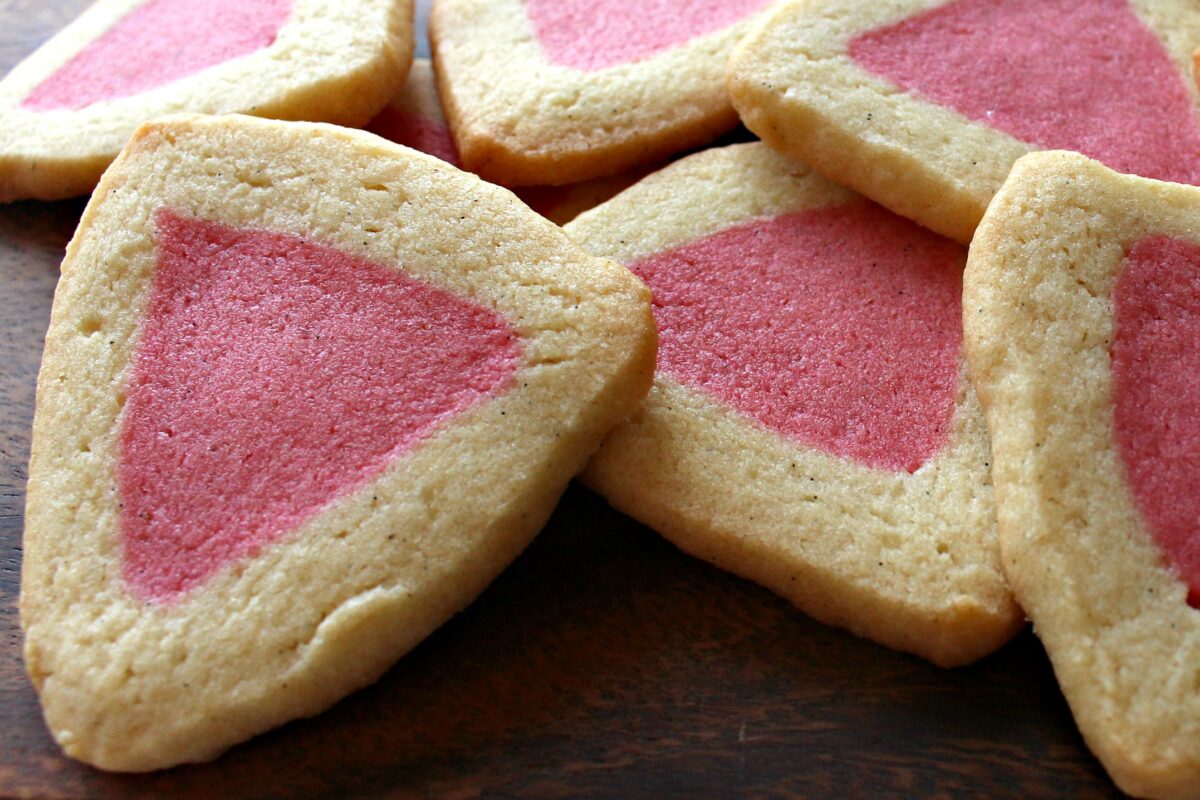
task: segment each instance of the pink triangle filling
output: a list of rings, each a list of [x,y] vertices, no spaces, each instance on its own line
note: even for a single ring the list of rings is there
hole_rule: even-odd
[[[915,471],[947,445],[958,391],[961,341],[961,271],[966,257],[961,247],[875,205],[859,202],[746,223],[633,264],[631,268],[651,286],[660,338],[658,369],[802,444],[880,469]]]
[[[1114,288],[1116,328],[1112,351],[1114,382],[1114,430],[1119,451],[1137,507],[1168,562],[1189,588],[1189,604],[1200,609],[1200,344],[1200,245],[1166,237],[1150,237],[1132,245]]]
[[[149,0],[124,16],[38,85],[20,103],[31,110],[80,109],[99,102],[138,94],[167,84],[226,61],[239,58],[271,45],[291,11],[291,0]]]
[[[909,91],[1038,147],[1079,151],[1121,172],[1185,183],[1200,183],[1200,127],[1187,81],[1156,35],[1137,16],[1125,0],[955,0],[893,25],[862,34],[850,42],[850,56],[863,68]]]
[[[583,71],[593,71],[642,60],[733,24],[766,6],[771,0],[645,0],[632,4],[619,0],[528,0],[525,8],[537,39],[551,62]]]
[[[522,347],[513,328],[497,313],[387,267],[290,234],[225,226],[162,210],[156,214],[158,261],[121,422],[117,475],[121,504],[120,524],[125,579],[132,593],[149,602],[169,602],[196,588],[230,562],[250,557],[288,534],[332,502],[374,479],[392,462],[457,415],[503,390],[518,367]]]

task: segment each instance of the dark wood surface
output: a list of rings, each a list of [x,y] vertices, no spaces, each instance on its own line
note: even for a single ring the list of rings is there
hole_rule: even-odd
[[[1103,797],[1117,794],[1080,739],[1040,646],[1028,630],[997,654],[974,666],[948,672],[813,622],[768,592],[683,555],[650,531],[613,511],[588,491],[573,486],[536,542],[477,602],[408,655],[376,684],[314,719],[298,721],[236,748],[213,763],[138,777],[106,774],[64,758],[48,735],[22,664],[17,610],[24,490],[35,379],[61,254],[83,206],[81,202],[0,205],[0,797],[95,798],[487,797]],[[5,71],[85,5],[83,1],[0,0],[0,71]]]

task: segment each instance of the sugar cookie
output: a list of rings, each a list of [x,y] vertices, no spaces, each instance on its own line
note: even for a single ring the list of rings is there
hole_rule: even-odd
[[[960,286],[965,250],[812,173],[758,143],[709,150],[674,163],[564,227],[590,251],[626,263],[652,287],[661,341],[654,387],[639,412],[613,430],[583,476],[616,507],[653,527],[688,552],[770,587],[819,619],[944,665],[962,664],[987,654],[1009,639],[1022,621],[1002,575],[997,551],[987,435],[961,353]]]
[[[139,124],[160,115],[177,112],[242,113],[285,119],[306,119],[357,125],[367,122],[400,87],[412,59],[412,0],[100,0],[0,80],[0,202],[24,198],[55,199],[87,194]]]
[[[347,128],[232,116],[176,117],[144,126],[105,175],[67,251],[40,375],[29,477],[21,601],[27,665],[51,731],[69,755],[109,770],[138,771],[211,758],[238,741],[292,718],[312,714],[378,677],[387,666],[470,600],[529,542],[604,433],[635,406],[652,380],[655,338],[647,289],[619,265],[589,256],[509,194],[424,155]]]
[[[1195,107],[1200,96],[1191,78],[1191,53],[1200,37],[1200,5],[1183,0],[787,0],[737,51],[730,63],[730,92],[744,122],[768,143],[819,168],[823,173],[929,228],[966,243],[1015,160],[1033,150],[1072,149],[1101,160],[1116,169],[1163,180],[1200,183],[1200,124]]]
[[[1200,473],[1196,461],[1200,448],[1200,346],[1200,189],[1117,174],[1078,154],[1053,151],[1020,158],[980,225],[971,249],[964,294],[966,345],[993,439],[1002,560],[1016,595],[1034,623],[1084,737],[1121,788],[1141,797],[1193,797],[1200,793],[1200,698],[1194,689],[1200,676],[1200,548]]]
[[[442,100],[465,168],[503,185],[565,184],[616,173],[708,142],[737,125],[723,82],[725,60],[755,14],[767,6],[770,0],[653,0],[635,5],[609,0],[437,0],[430,19],[430,33]]]

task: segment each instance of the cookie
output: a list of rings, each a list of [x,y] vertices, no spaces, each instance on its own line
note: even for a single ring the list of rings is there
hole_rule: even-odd
[[[737,123],[723,83],[724,62],[751,20],[771,0],[657,0],[632,6],[612,0],[437,0],[430,17],[430,34],[440,93],[465,168],[503,185],[565,184],[616,173],[710,141]]]
[[[1035,624],[1084,738],[1122,789],[1140,797],[1193,797],[1200,793],[1200,699],[1194,690],[1200,671],[1200,493],[1195,453],[1200,452],[1200,391],[1194,378],[1200,370],[1200,189],[1121,175],[1077,154],[1053,151],[1020,158],[980,225],[972,247],[963,290],[967,350],[993,438],[1002,561],[1017,597]]]
[[[160,115],[177,112],[245,113],[272,118],[314,120],[361,126],[400,88],[412,58],[412,0],[100,0],[16,67],[0,84],[0,202],[26,198],[55,199],[88,194],[139,124]]]
[[[620,509],[661,533],[686,551],[767,586],[819,619],[948,667],[980,658],[1010,638],[1022,621],[1001,573],[995,535],[988,438],[961,354],[960,289],[965,250],[814,174],[756,142],[705,151],[674,163],[564,227],[592,253],[621,260],[648,283],[653,292],[660,344],[654,387],[640,410],[613,430],[584,472],[584,480]]]
[[[404,86],[392,101],[365,128],[392,141],[438,157],[457,167],[462,167],[458,152],[441,108],[431,64],[427,59],[415,59]],[[619,174],[561,186],[531,186],[515,188],[515,193],[530,207],[555,223],[560,225],[618,193],[644,176],[649,169],[637,168]]]
[[[774,147],[814,165],[827,176],[936,231],[966,243],[1016,159],[1034,150],[1069,149],[1097,158],[1117,170],[1175,182],[1200,183],[1200,124],[1195,107],[1200,96],[1191,78],[1191,52],[1200,37],[1200,6],[1186,0],[788,0],[742,44],[730,62],[730,93],[745,124]]]
[[[21,603],[27,667],[42,700],[48,728],[69,755],[109,770],[138,771],[212,758],[234,743],[292,718],[316,713],[379,676],[392,662],[475,596],[528,543],[606,431],[631,411],[651,383],[655,338],[647,291],[625,268],[586,254],[510,194],[429,157],[355,130],[231,116],[171,118],[142,127],[100,183],[65,257],[40,374],[29,477]]]

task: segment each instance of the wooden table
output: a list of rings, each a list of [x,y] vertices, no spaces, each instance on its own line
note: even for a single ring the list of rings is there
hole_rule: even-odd
[[[1077,733],[1040,645],[1028,631],[996,655],[974,666],[948,672],[813,622],[767,591],[683,555],[650,531],[613,511],[590,492],[573,486],[536,542],[478,601],[406,657],[377,683],[316,718],[295,722],[236,748],[215,762],[140,777],[105,774],[64,758],[48,736],[21,660],[17,605],[25,479],[36,374],[60,257],[84,204],[77,202],[0,205],[0,649],[0,797],[104,797],[659,797],[798,796],[809,797],[1103,797],[1117,793]],[[84,6],[83,1],[0,0],[0,71],[5,71]]]

